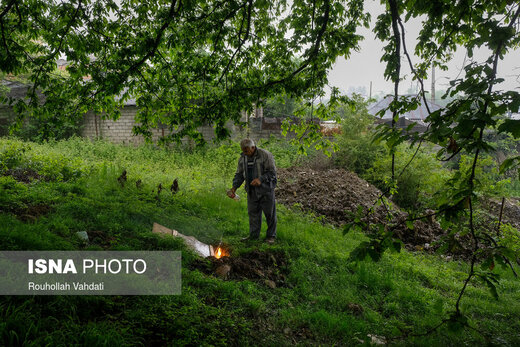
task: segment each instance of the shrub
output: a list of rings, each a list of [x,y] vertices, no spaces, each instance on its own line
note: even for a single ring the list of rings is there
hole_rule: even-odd
[[[23,159],[25,151],[30,150],[30,146],[20,141],[16,140],[4,140],[6,139],[0,141],[0,174],[5,173],[6,170],[12,169],[20,165]]]
[[[355,102],[354,106],[344,105],[339,108],[338,112],[342,120],[342,134],[336,137],[339,148],[335,155],[335,164],[346,169],[354,172],[361,176],[366,175],[375,161],[380,159],[387,154],[384,145],[373,143],[372,138],[375,118],[367,112],[367,102],[358,96],[353,96]]]
[[[433,194],[438,190],[449,176],[449,171],[442,166],[441,162],[435,159],[431,146],[427,145],[423,145],[415,155],[416,148],[412,148],[405,144],[401,144],[397,149],[395,157],[395,167],[397,191],[394,195],[393,200],[401,207],[407,209],[416,211],[428,208],[434,208],[436,203],[432,198]],[[385,189],[388,183],[391,179],[391,156],[385,155],[375,160],[372,166],[363,177],[376,186],[381,189]],[[415,158],[410,162],[414,154]],[[410,164],[403,170],[409,162]]]

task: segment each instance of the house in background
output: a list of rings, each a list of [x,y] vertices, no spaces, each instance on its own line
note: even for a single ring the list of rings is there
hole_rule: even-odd
[[[143,137],[134,135],[133,129],[136,124],[135,117],[138,111],[138,107],[135,99],[128,99],[121,110],[120,118],[114,121],[90,111],[85,114],[78,130],[78,135],[92,139],[104,139],[114,143],[130,144],[137,145],[145,142]],[[243,113],[242,121],[249,123],[249,127],[245,128],[235,125],[229,120],[226,126],[232,134],[232,138],[238,138],[249,136],[256,140],[263,138],[268,138],[272,135],[281,136],[281,119],[271,120],[263,117],[263,111],[260,107],[254,109],[250,115]],[[32,85],[12,80],[0,80],[0,92],[5,97],[15,100],[24,100]],[[12,106],[5,103],[0,102],[0,136],[8,136],[9,126],[16,116]],[[168,126],[160,124],[152,130],[152,139],[155,143],[159,138],[169,134]],[[205,140],[209,142],[215,139],[214,129],[212,125],[203,125],[198,130],[202,133]],[[58,68],[65,66],[67,62],[59,62]],[[39,97],[43,100],[44,96],[38,92]],[[182,141],[189,142],[189,138]]]
[[[0,100],[4,98],[18,100],[24,99],[28,93],[31,85],[14,80],[5,79],[0,81]],[[12,121],[16,116],[12,106],[7,104],[0,101],[0,136],[8,135],[9,126]],[[44,96],[38,91],[36,93],[40,100],[43,100]]]
[[[120,111],[120,118],[115,121],[111,119],[90,111],[85,114],[77,133],[80,136],[92,139],[104,139],[114,143],[130,144],[137,145],[144,142],[144,137],[134,135],[133,129],[136,124],[135,117],[138,112],[138,107],[135,99],[128,99]],[[243,112],[241,121],[247,123],[246,127],[238,126],[229,121],[225,124],[234,140],[248,136],[255,140],[266,139],[272,136],[282,138],[282,124],[285,119],[290,117],[264,117],[263,106],[255,107],[249,114]],[[16,81],[2,80],[0,84],[0,92],[4,91],[4,96],[20,101],[26,97],[31,85]],[[8,135],[8,128],[15,116],[12,106],[0,103],[0,136]],[[319,123],[322,134],[327,137],[332,137],[341,132],[340,125],[333,122],[321,122],[316,118],[314,122]],[[156,142],[162,137],[169,135],[170,130],[166,125],[160,124],[152,130],[152,141]],[[214,129],[212,125],[205,125],[198,128],[207,142],[215,139]],[[56,66],[60,70],[65,70],[67,65],[65,60],[59,59]],[[290,138],[295,137],[294,133],[290,132],[286,135]],[[189,142],[189,139],[183,139],[183,142]],[[43,101],[44,96],[39,94]],[[293,119],[297,122],[302,120]]]
[[[421,100],[421,104],[414,110],[408,112],[400,117],[396,124],[396,126],[404,129],[413,123],[417,123],[412,130],[414,132],[425,132],[428,126],[426,119],[429,114],[426,107]],[[393,101],[393,96],[389,95],[379,101],[374,103],[368,108],[368,112],[376,118],[376,123],[383,123],[391,126],[393,116],[392,112],[388,108],[389,104]],[[432,112],[439,110],[441,106],[427,100],[428,109]],[[382,118],[377,113],[384,109],[387,109]],[[410,95],[411,97],[415,97],[415,95]]]

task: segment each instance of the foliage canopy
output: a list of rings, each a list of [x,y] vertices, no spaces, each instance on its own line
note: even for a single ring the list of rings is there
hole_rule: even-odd
[[[239,123],[241,111],[250,111],[253,105],[282,92],[292,96],[303,96],[321,89],[326,82],[326,73],[338,55],[346,55],[356,47],[361,37],[355,33],[359,25],[366,25],[369,17],[363,10],[363,0],[347,2],[334,0],[260,1],[215,1],[197,0],[141,1],[86,0],[56,1],[41,0],[19,1],[3,1],[0,13],[0,71],[13,74],[28,73],[33,84],[30,95],[30,103],[19,102],[16,106],[21,117],[28,114],[59,123],[68,117],[78,117],[90,110],[115,118],[119,117],[118,107],[128,99],[135,98],[139,110],[135,132],[150,137],[150,128],[160,123],[166,124],[175,134],[163,139],[168,142],[187,136],[204,141],[195,128],[204,124],[214,124],[216,133],[220,138],[228,135],[224,124],[229,120]],[[69,63],[67,76],[55,74],[56,60],[63,56]],[[37,89],[46,94],[43,105],[38,104]]]

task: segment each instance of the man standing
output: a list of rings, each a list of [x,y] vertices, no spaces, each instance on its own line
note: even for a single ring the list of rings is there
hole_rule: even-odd
[[[238,161],[238,166],[233,181],[233,186],[228,192],[229,198],[234,198],[236,190],[245,182],[245,188],[247,195],[249,222],[250,230],[249,236],[242,240],[255,240],[259,238],[260,234],[262,219],[262,210],[266,218],[268,228],[267,229],[265,241],[270,244],[275,243],[277,221],[274,190],[277,182],[275,162],[272,154],[266,150],[262,149],[256,147],[254,141],[250,139],[245,139],[240,142],[242,153]]]

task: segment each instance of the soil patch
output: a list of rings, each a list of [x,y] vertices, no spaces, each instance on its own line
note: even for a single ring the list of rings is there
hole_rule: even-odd
[[[266,251],[255,250],[236,256],[225,256],[219,259],[214,257],[210,257],[193,261],[191,265],[192,269],[197,269],[206,274],[211,274],[226,280],[252,280],[263,284],[272,288],[286,286],[286,277],[288,273],[287,260],[285,254],[272,251]]]
[[[93,230],[91,231],[87,231],[87,234],[89,239],[89,243],[92,244],[98,245],[103,248],[107,249],[111,247],[116,238],[112,236],[109,236],[105,231],[97,230]]]
[[[395,205],[389,206],[372,206],[381,194],[380,190],[351,172],[341,169],[315,170],[308,168],[292,167],[294,168],[278,169],[278,186],[276,193],[278,201],[289,206],[299,206],[305,211],[311,211],[325,217],[327,222],[340,226],[353,221],[359,205],[363,207],[363,216],[370,208],[374,208],[373,213],[368,214],[365,221],[371,224],[382,223],[392,228],[398,238],[404,243],[407,248],[416,250],[431,249],[433,244],[437,242],[445,233],[435,220],[414,221],[413,229],[408,228],[405,221],[409,216]],[[389,211],[392,216],[391,224],[389,224],[388,216]]]
[[[25,183],[29,183],[33,181],[34,180],[40,180],[44,178],[43,176],[42,176],[36,171],[32,169],[28,168],[16,168],[14,169],[10,169],[6,171],[5,176],[12,176],[16,181]]]
[[[495,200],[491,199],[483,202],[484,207],[492,216],[497,216],[494,221],[498,223],[498,216],[500,216],[501,208],[502,210],[502,221],[500,222],[510,224],[518,230],[520,230],[520,199],[510,198],[505,199],[503,209],[502,209],[502,200]]]
[[[34,205],[30,205],[25,209],[21,210],[17,210],[15,213],[20,220],[26,222],[35,222],[38,218],[51,212],[52,211],[52,207],[46,204],[38,204]]]

